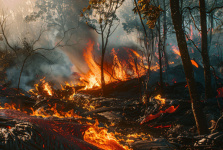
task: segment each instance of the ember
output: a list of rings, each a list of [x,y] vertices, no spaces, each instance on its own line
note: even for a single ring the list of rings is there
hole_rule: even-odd
[[[179,106],[179,104],[177,107],[171,106],[165,110],[164,111],[160,110],[157,114],[154,115],[150,114],[143,119],[140,124],[142,124],[149,121],[157,118],[163,113],[174,113],[177,109]]]

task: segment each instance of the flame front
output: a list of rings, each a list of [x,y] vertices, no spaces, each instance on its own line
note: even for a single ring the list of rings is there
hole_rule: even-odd
[[[128,54],[128,61],[122,60],[118,57],[118,53],[116,52],[114,48],[113,48],[111,52],[111,55],[113,59],[112,62],[112,66],[108,70],[104,70],[104,79],[106,84],[113,82],[120,81],[125,81],[129,79],[129,77],[140,77],[146,73],[146,69],[149,67],[145,65],[143,57],[136,52],[135,50],[128,48],[124,48],[125,50]],[[85,85],[85,89],[88,89],[96,87],[101,87],[101,68],[99,64],[95,61],[93,54],[94,46],[94,42],[90,41],[89,41],[86,48],[85,49],[83,54],[85,61],[87,64],[89,68],[89,70],[87,74],[82,76],[80,79]],[[156,72],[157,66],[153,68]],[[108,66],[110,65],[111,66],[109,63]],[[104,62],[107,63],[109,62]]]
[[[89,128],[89,129],[84,132],[84,139],[85,141],[94,145],[100,148],[100,149],[107,150],[121,150],[130,149],[127,147],[125,147],[119,144],[117,139],[115,137],[113,133],[108,133],[108,131],[107,129],[102,127],[98,127],[99,123],[96,119],[96,121],[95,124]]]

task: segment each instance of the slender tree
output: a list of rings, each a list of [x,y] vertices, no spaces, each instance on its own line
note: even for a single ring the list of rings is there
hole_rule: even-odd
[[[89,5],[87,8],[83,8],[81,15],[82,18],[83,16],[88,26],[95,30],[97,33],[101,35],[101,52],[102,50],[101,57],[101,85],[102,95],[104,95],[106,94],[105,87],[104,70],[104,66],[105,52],[106,52],[109,39],[109,38],[114,32],[118,26],[120,22],[120,21],[116,15],[116,13],[117,9],[121,6],[124,1],[125,0],[89,0]],[[89,15],[89,13],[92,13],[92,15]]]
[[[208,132],[206,118],[202,109],[202,108],[197,90],[193,69],[187,46],[186,37],[185,39],[184,31],[182,27],[182,14],[180,13],[179,0],[170,0],[170,2],[171,14],[174,27],[175,28],[178,45],[181,56],[182,61],[185,74],[191,100],[192,108],[196,124],[197,128],[199,134],[207,134]]]
[[[204,70],[205,86],[205,97],[210,99],[212,91],[211,82],[211,76],[210,65],[208,49],[208,43],[207,30],[207,26],[206,11],[205,0],[199,0],[200,12],[200,16],[201,34],[201,53],[203,61]]]

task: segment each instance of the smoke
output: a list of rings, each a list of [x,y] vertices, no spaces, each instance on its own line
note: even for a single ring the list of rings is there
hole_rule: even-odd
[[[66,29],[77,28],[66,34],[66,38],[64,40],[61,44],[66,46],[56,48],[56,49],[51,51],[47,50],[40,50],[37,55],[30,56],[25,64],[24,69],[21,78],[20,87],[25,90],[28,90],[33,87],[34,83],[45,76],[47,81],[52,81],[56,84],[61,84],[65,81],[72,81],[72,72],[80,72],[78,73],[86,72],[88,68],[85,65],[82,52],[86,45],[89,40],[96,41],[97,36],[86,24],[82,22],[78,22],[77,18],[74,18],[74,21],[66,25]],[[39,11],[35,6],[35,1],[25,0],[18,0],[19,2],[17,6],[11,1],[0,1],[4,10],[7,10],[6,15],[7,13],[7,36],[9,41],[12,46],[16,45],[19,49],[23,49],[23,45],[24,37],[30,44],[38,38],[42,27],[48,29],[41,37],[35,45],[33,49],[42,47],[40,48],[50,49],[55,46],[57,42],[63,38],[63,32],[59,31],[58,32],[58,28],[47,28],[46,23],[41,20],[34,21],[29,23],[25,22],[25,17],[34,11]],[[7,79],[12,82],[11,86],[16,88],[19,81],[19,77],[22,65],[24,61],[27,54],[21,52],[19,56],[13,61],[14,65],[7,69]],[[74,1],[78,4],[73,6],[75,6],[75,11],[79,16],[80,10],[84,7],[86,7],[87,3],[82,1]],[[0,43],[2,49],[4,44]],[[81,68],[77,67],[81,66]]]

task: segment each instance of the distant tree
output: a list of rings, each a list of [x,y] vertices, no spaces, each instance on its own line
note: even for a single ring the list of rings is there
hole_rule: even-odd
[[[84,2],[82,2],[79,0],[47,0],[49,1],[43,0],[37,0],[35,3],[35,8],[37,8],[37,11],[32,12],[31,14],[25,17],[25,21],[29,22],[34,21],[41,20],[45,22],[48,26],[49,27],[56,27],[62,34],[67,30],[73,26],[78,24],[79,20],[79,10],[75,8],[78,8],[79,7],[77,6]]]
[[[84,8],[83,9],[81,13],[81,17],[83,17],[89,27],[91,27],[97,33],[102,36],[101,37],[101,52],[102,50],[101,57],[101,83],[102,95],[106,95],[105,88],[104,69],[104,63],[105,53],[107,49],[109,38],[114,32],[118,26],[120,22],[120,21],[116,14],[117,9],[123,4],[124,0],[89,0],[89,4],[88,7]]]

